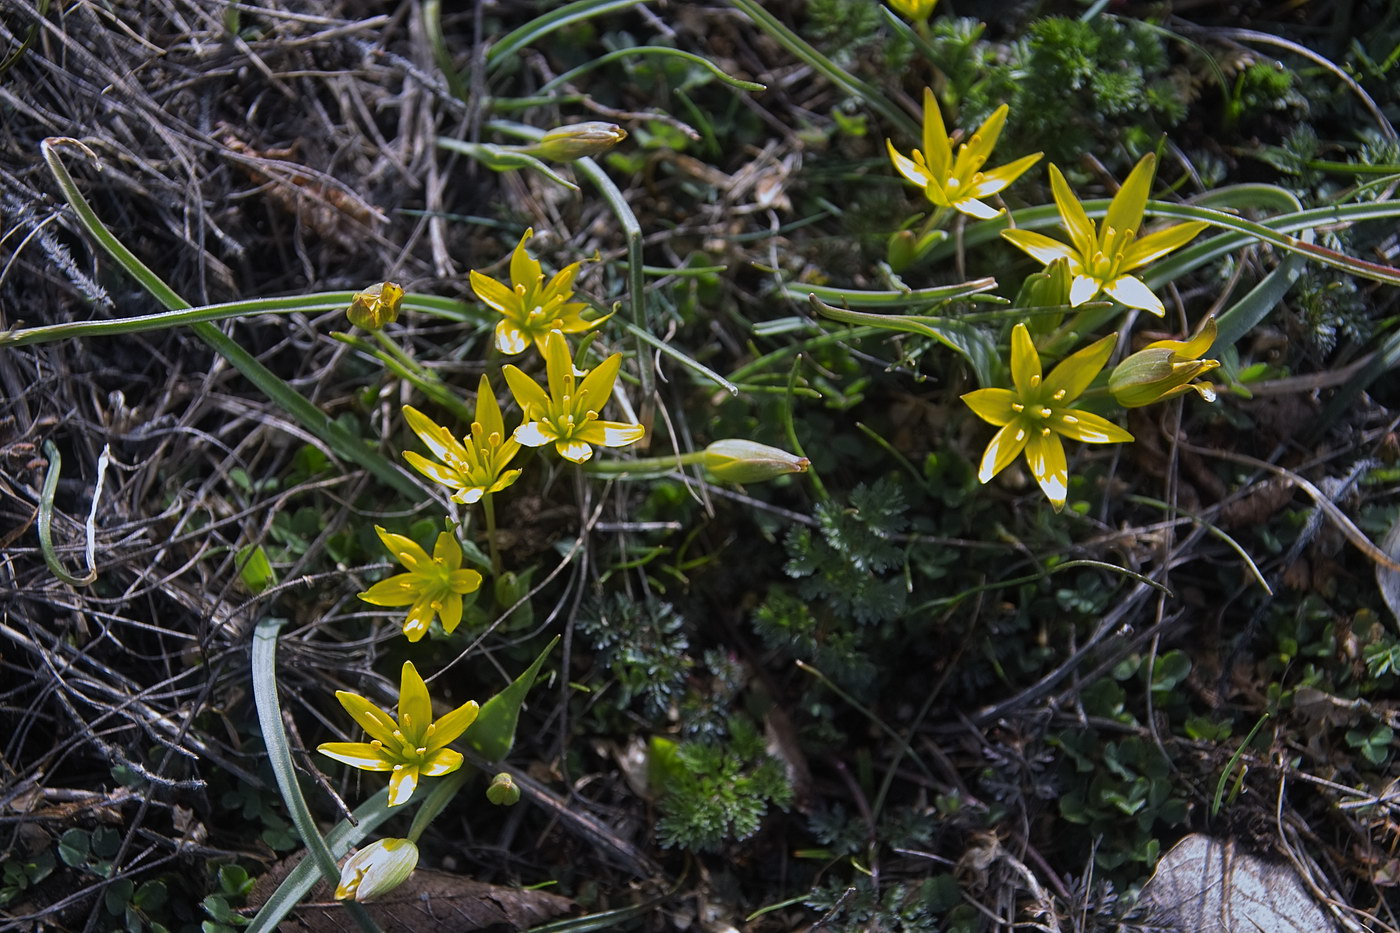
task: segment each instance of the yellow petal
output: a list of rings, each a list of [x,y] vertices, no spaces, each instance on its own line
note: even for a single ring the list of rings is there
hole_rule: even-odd
[[[1044,380],[1044,391],[1053,404],[1063,406],[1067,405],[1083,393],[1102,369],[1113,351],[1118,335],[1114,333],[1101,338],[1062,360]]]
[[[1134,441],[1133,435],[1108,420],[1090,412],[1075,410],[1068,410],[1056,413],[1051,423],[1052,429],[1060,434],[1082,442],[1091,443],[1125,443]]]
[[[1005,388],[984,388],[962,395],[961,399],[982,419],[994,425],[1004,426],[1016,417],[1017,413],[1011,406],[1019,400],[1017,394]]]
[[[988,159],[995,146],[1004,127],[1010,105],[1002,104],[975,130],[969,142],[965,144],[968,162],[975,172]]]
[[[1042,158],[1043,153],[1034,153],[992,170],[982,173],[976,182],[966,193],[975,198],[985,197],[1002,191]]]
[[[594,420],[574,434],[576,440],[611,448],[626,446],[640,440],[645,434],[645,427],[640,424],[628,424],[617,422]]]
[[[512,253],[510,268],[510,273],[513,285],[524,285],[528,291],[537,287],[542,274],[540,264],[529,255],[525,248],[527,241],[533,236],[533,228],[526,228],[517,246]]]
[[[479,424],[487,436],[494,433],[504,435],[504,423],[499,405],[487,376],[483,373],[479,380],[478,389],[474,413],[475,415],[474,424]]]
[[[418,770],[422,777],[438,777],[455,771],[461,767],[464,761],[462,754],[451,749],[442,749],[423,763]]]
[[[375,526],[376,532],[384,545],[397,560],[410,571],[417,571],[430,563],[430,559],[422,547],[408,537],[388,532],[380,526]]]
[[[464,733],[478,717],[479,705],[474,701],[470,701],[448,713],[434,723],[433,730],[426,747],[432,752],[442,748],[454,741]]]
[[[502,373],[517,403],[527,418],[548,410],[549,406],[549,397],[544,390],[535,380],[513,365],[507,364],[502,368]]]
[[[1124,261],[1120,267],[1124,272],[1141,267],[1175,250],[1191,240],[1210,225],[1200,221],[1192,221],[1171,226],[1134,240],[1125,252]]]
[[[522,444],[529,447],[541,447],[558,439],[552,429],[542,422],[526,422],[517,427],[513,434],[513,439]]]
[[[573,375],[573,363],[571,351],[563,334],[557,331],[551,331],[547,337],[544,352],[548,381],[549,394],[552,402],[558,402],[568,391],[566,387],[568,379]]]
[[[952,149],[939,106],[931,89],[926,87],[923,96],[923,153],[929,173],[941,184],[947,178],[952,159]]]
[[[415,470],[435,482],[453,489],[460,489],[463,485],[463,480],[458,471],[439,463],[429,460],[411,451],[403,451],[403,457]]]
[[[363,697],[348,691],[336,691],[336,698],[355,721],[359,725],[374,739],[392,746],[397,742],[393,734],[398,728],[397,723],[385,712]]]
[[[1072,282],[1069,295],[1071,307],[1076,307],[1092,299],[1102,290],[1103,284],[1095,277],[1083,273],[1074,275]]]
[[[584,463],[592,457],[593,453],[592,447],[584,441],[575,439],[556,441],[556,450],[561,457],[576,463]]]
[[[393,770],[394,763],[386,759],[379,749],[367,743],[334,742],[321,744],[317,748],[318,752],[333,759],[362,770],[379,772]]]
[[[1138,231],[1141,227],[1143,215],[1155,174],[1155,155],[1149,152],[1138,162],[1111,201],[1104,222],[1105,228],[1121,232],[1128,230]]]
[[[435,563],[450,571],[456,570],[461,567],[463,553],[460,544],[452,534],[445,532],[440,532],[435,543],[433,558]]]
[[[887,148],[889,156],[896,170],[907,180],[922,188],[930,184],[933,180],[931,175],[918,163],[898,152],[891,141],[887,139]]]
[[[1013,329],[1011,340],[1010,367],[1013,383],[1021,399],[1027,399],[1038,391],[1042,372],[1039,356],[1025,323],[1017,323]]]
[[[507,355],[515,355],[524,351],[530,344],[530,336],[515,321],[509,318],[504,318],[497,322],[495,329],[495,346],[498,351]]]
[[[587,407],[595,411],[603,408],[611,393],[620,368],[622,358],[620,353],[614,353],[605,359],[584,378],[578,389],[580,395],[587,397]]]
[[[450,431],[410,405],[405,405],[402,410],[407,424],[435,457],[444,462],[460,461],[466,459],[466,452],[462,445],[454,438]]]
[[[1058,168],[1052,162],[1048,171],[1053,197],[1075,250],[1086,262],[1096,251],[1096,231],[1094,223],[1089,219],[1081,203]]]
[[[1054,432],[1035,433],[1027,440],[1026,449],[1027,465],[1057,512],[1063,508],[1067,495],[1067,465],[1063,444]]]
[[[1000,231],[1002,238],[1013,244],[1037,260],[1047,265],[1059,258],[1069,259],[1072,267],[1081,262],[1078,254],[1073,247],[1033,231],[1018,229],[1008,229]]]
[[[997,217],[1002,213],[1001,209],[994,208],[972,197],[967,197],[952,203],[952,207],[959,212],[980,220],[987,220]]]
[[[402,626],[402,632],[410,643],[415,643],[422,639],[429,629],[433,617],[435,613],[430,604],[425,601],[414,605],[413,609],[407,614]]]
[[[358,598],[370,604],[385,607],[398,607],[410,605],[418,599],[423,587],[414,574],[399,574],[372,585],[368,590],[358,594]]]
[[[519,297],[511,288],[489,276],[472,270],[469,277],[471,286],[474,292],[481,301],[500,313],[513,316],[519,314]]]
[[[979,469],[978,479],[984,484],[1010,464],[1025,447],[1027,440],[1027,431],[1019,418],[1001,428],[993,437],[985,450]]]
[[[389,788],[390,792],[387,805],[392,807],[404,804],[408,801],[416,788],[419,776],[417,768],[405,766],[393,771],[389,780]]]
[[[414,745],[421,744],[421,740],[432,720],[432,708],[426,685],[411,661],[405,661],[401,670],[401,682],[398,706],[398,723],[406,741]]]

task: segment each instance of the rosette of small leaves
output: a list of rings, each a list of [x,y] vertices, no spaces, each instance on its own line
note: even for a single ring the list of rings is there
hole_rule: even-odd
[[[655,829],[662,846],[716,851],[727,841],[740,841],[755,835],[770,804],[786,810],[794,796],[781,763],[767,754],[762,734],[745,718],[737,716],[729,720],[729,737],[722,741],[691,741],[680,744],[664,767],[664,789],[658,804],[661,816]]]
[[[583,613],[578,622],[579,629],[592,643],[596,661],[617,681],[620,694],[617,705],[624,706],[640,698],[647,714],[662,716],[683,691],[686,676],[696,663],[686,652],[690,644],[683,630],[686,621],[670,604],[639,600],[615,592],[599,601],[590,612]]]
[[[880,635],[878,624],[899,618],[906,608],[907,592],[901,572],[906,550],[893,538],[907,528],[905,500],[897,484],[885,479],[859,486],[851,493],[849,508],[831,501],[817,505],[817,528],[797,527],[787,536],[787,574],[797,580],[796,592],[775,586],[753,616],[755,629],[770,649],[782,650],[813,664],[846,688],[861,690],[874,682],[878,668],[871,654]]]

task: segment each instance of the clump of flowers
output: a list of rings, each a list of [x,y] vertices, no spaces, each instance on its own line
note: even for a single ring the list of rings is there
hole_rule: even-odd
[[[979,469],[978,479],[985,484],[1023,452],[1029,469],[1057,511],[1065,505],[1068,481],[1067,462],[1061,436],[1090,444],[1131,442],[1134,438],[1129,432],[1093,413],[1072,407],[1102,369],[1112,352],[1117,334],[1108,335],[1061,361],[1047,376],[1043,377],[1040,359],[1026,325],[1018,323],[1012,331],[1010,364],[1013,388],[984,388],[962,395],[962,400],[982,419],[1000,428],[986,448]]]
[[[910,182],[922,188],[929,201],[939,208],[949,208],[979,219],[994,218],[1001,212],[980,200],[1002,191],[1039,160],[1043,153],[1029,155],[989,171],[982,171],[1004,127],[1009,110],[1005,104],[997,108],[965,142],[959,145],[955,157],[952,149],[957,139],[948,135],[938,104],[931,90],[926,88],[924,93],[923,150],[914,149],[907,158],[887,138],[887,149],[895,169]]]
[[[645,436],[644,425],[599,420],[599,412],[609,399],[621,365],[621,353],[612,354],[579,380],[568,345],[562,333],[553,330],[547,337],[544,349],[548,387],[548,392],[532,378],[513,365],[503,366],[503,374],[524,416],[524,422],[514,431],[514,438],[525,446],[538,447],[552,443],[561,457],[576,463],[587,462],[593,455],[592,444],[613,448],[630,445]]]
[[[487,377],[484,373],[480,378],[471,432],[460,443],[449,430],[411,406],[404,406],[403,412],[409,426],[437,460],[431,460],[409,450],[403,453],[405,460],[418,471],[432,480],[453,490],[451,500],[464,504],[474,504],[484,496],[506,489],[519,477],[521,470],[507,468],[522,446],[511,436],[506,434],[501,411]]]
[[[411,538],[389,532],[377,525],[375,530],[385,546],[408,571],[382,580],[358,595],[361,600],[379,606],[392,607],[411,606],[403,625],[403,633],[412,643],[421,639],[435,616],[440,616],[444,630],[451,634],[462,620],[463,596],[481,588],[482,576],[478,571],[462,567],[463,552],[455,537],[447,532],[439,533],[431,556]]]
[[[569,334],[582,333],[602,323],[609,316],[585,321],[581,313],[588,305],[573,299],[573,283],[581,267],[581,262],[574,262],[556,274],[546,284],[540,263],[528,254],[524,246],[534,233],[532,228],[525,231],[511,256],[509,285],[475,270],[470,273],[471,287],[481,300],[503,316],[495,327],[495,346],[500,352],[512,355],[521,353],[532,343],[544,354],[547,335],[555,330]]]
[[[1209,224],[1199,221],[1181,223],[1138,237],[1155,173],[1155,156],[1149,153],[1140,160],[1111,201],[1101,229],[1090,218],[1056,165],[1049,166],[1052,193],[1071,243],[1065,244],[1033,231],[1016,229],[1001,231],[1001,236],[1045,265],[1061,257],[1067,260],[1071,274],[1070,305],[1076,307],[1103,293],[1126,306],[1162,316],[1166,312],[1163,303],[1140,278],[1130,274],[1187,243]]]
[[[318,753],[363,770],[390,773],[388,806],[398,806],[409,800],[420,778],[446,775],[462,767],[463,755],[447,746],[461,736],[476,719],[479,708],[475,701],[469,701],[434,721],[427,686],[410,661],[402,666],[397,719],[363,697],[348,691],[337,691],[336,696],[343,707],[371,738],[369,743],[335,742],[318,745]]]

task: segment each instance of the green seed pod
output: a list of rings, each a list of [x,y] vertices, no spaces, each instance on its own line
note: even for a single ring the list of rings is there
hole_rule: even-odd
[[[501,806],[511,806],[518,802],[521,796],[521,790],[514,782],[510,773],[502,772],[496,775],[486,790],[487,800],[494,804]]]

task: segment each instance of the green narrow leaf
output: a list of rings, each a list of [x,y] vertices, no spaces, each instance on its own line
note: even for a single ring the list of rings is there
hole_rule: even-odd
[[[519,712],[526,696],[544,662],[561,637],[556,635],[525,672],[503,690],[491,698],[482,706],[479,714],[464,736],[470,745],[487,760],[494,762],[503,759],[513,747]]]
[[[260,594],[277,584],[277,576],[262,545],[246,545],[237,552],[237,564],[241,581],[252,594]]]
[[[1003,384],[1001,359],[991,338],[974,326],[957,320],[925,316],[876,314],[836,308],[823,302],[813,294],[808,296],[811,306],[821,315],[847,324],[869,325],[888,330],[916,333],[933,338],[966,358],[971,365],[982,386],[994,386]]]

